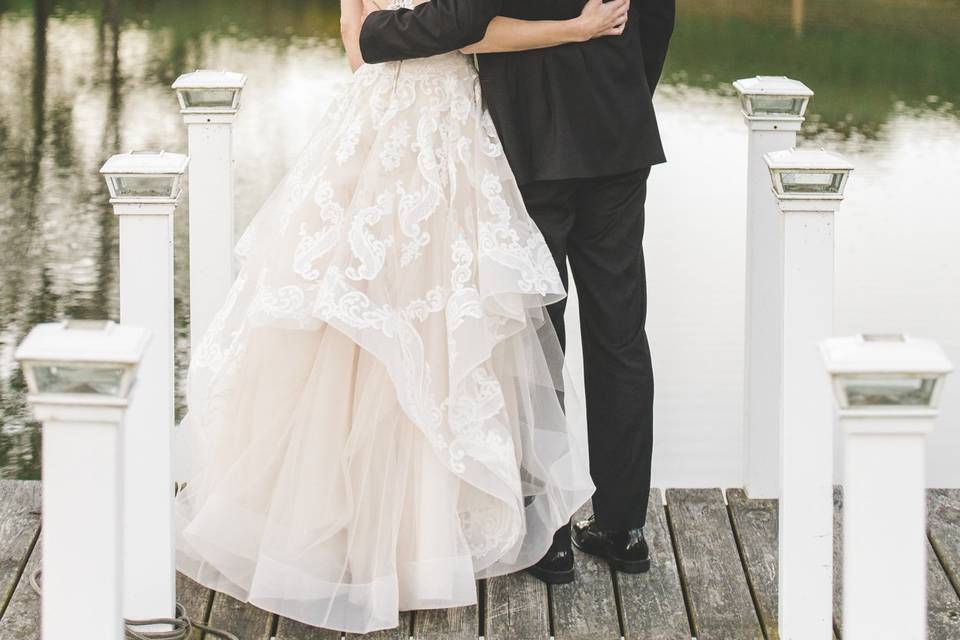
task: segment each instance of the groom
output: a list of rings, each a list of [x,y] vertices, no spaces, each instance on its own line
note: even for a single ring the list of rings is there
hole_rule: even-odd
[[[650,561],[643,531],[649,494],[652,447],[653,380],[650,354],[645,332],[646,290],[642,241],[647,178],[651,166],[665,161],[651,98],[660,76],[674,22],[675,0],[632,0],[624,35],[539,50],[479,56],[479,72],[484,100],[494,121],[528,209],[548,243],[566,287],[568,258],[579,296],[591,474],[597,489],[592,500],[593,516],[557,531],[548,554],[528,571],[549,584],[571,582],[574,577],[571,541],[583,551],[606,558],[615,569],[633,574],[648,570]],[[490,21],[497,15],[526,19],[568,19],[579,14],[585,0],[432,0],[411,10],[375,11],[366,17],[359,40],[364,61],[371,63],[430,56],[460,49],[481,40]],[[562,345],[565,341],[563,300],[548,308]]]

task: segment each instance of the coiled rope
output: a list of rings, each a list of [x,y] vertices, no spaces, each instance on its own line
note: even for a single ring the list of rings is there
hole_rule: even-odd
[[[193,630],[197,629],[203,631],[207,637],[216,637],[225,640],[240,640],[237,636],[229,632],[211,627],[191,620],[186,614],[185,608],[180,603],[175,603],[176,618],[159,618],[139,620],[125,619],[125,639],[130,640],[189,640]],[[38,596],[43,595],[39,581],[42,570],[38,569],[29,575],[29,583]],[[170,625],[170,629],[159,631],[141,631],[136,628],[153,625]]]

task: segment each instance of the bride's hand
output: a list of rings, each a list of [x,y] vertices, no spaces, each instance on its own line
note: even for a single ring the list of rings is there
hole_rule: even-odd
[[[583,41],[601,37],[622,35],[627,21],[629,5],[629,0],[610,0],[606,2],[602,0],[587,0],[579,17],[574,19],[578,24],[578,28]]]

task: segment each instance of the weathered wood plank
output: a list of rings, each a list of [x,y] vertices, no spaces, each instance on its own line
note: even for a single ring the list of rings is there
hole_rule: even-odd
[[[342,634],[338,631],[310,626],[303,623],[285,618],[280,618],[276,635],[276,640],[340,640]]]
[[[208,623],[211,627],[231,632],[243,640],[270,640],[273,622],[273,614],[257,608],[247,603],[244,603],[222,593],[216,593],[213,602]]]
[[[40,598],[35,592],[29,583],[29,576],[41,566],[41,546],[39,538],[32,551],[2,618],[0,618],[0,640],[40,640]]]
[[[346,640],[355,640],[362,638],[365,640],[408,640],[411,634],[414,615],[411,611],[404,611],[400,613],[400,624],[396,628],[363,634],[345,634]]]
[[[477,605],[444,609],[417,610],[414,620],[412,636],[416,640],[476,640],[479,636],[479,613]],[[479,598],[480,585],[477,584],[477,593]]]
[[[779,639],[778,611],[778,499],[750,499],[742,489],[729,489],[726,494],[734,526],[734,533],[741,547],[751,588],[759,609],[758,615],[768,640]]]
[[[0,480],[0,616],[7,607],[38,537],[40,526],[41,493],[39,481]]]
[[[834,511],[833,524],[833,619],[835,635],[839,634],[842,629],[842,571],[843,555],[842,522],[843,493],[841,486],[835,484],[833,492],[833,507]]]
[[[616,577],[620,609],[622,613],[625,640],[689,640],[691,634],[665,513],[659,489],[652,489],[650,497],[644,534],[651,552],[651,567],[649,573],[633,575],[617,572]]]
[[[960,591],[960,489],[932,489],[927,492],[928,531],[930,540],[940,559],[948,577],[955,590]]]
[[[548,593],[546,584],[523,571],[513,574],[486,579],[486,601],[485,636],[486,640],[549,640],[550,634]]]
[[[927,573],[928,637],[932,640],[951,640],[960,639],[960,599],[949,578],[949,570],[941,564],[940,559],[945,558],[945,565],[950,562],[928,541],[927,556]],[[960,493],[947,490],[931,490],[927,492],[928,510],[928,526],[931,532],[930,541],[937,540],[936,544],[947,550],[947,554],[956,558],[960,553],[956,546],[960,541]],[[834,618],[836,628],[842,630],[842,519],[843,497],[841,489],[837,487],[834,492],[835,515],[834,520]],[[936,530],[940,537],[933,536]]]
[[[186,615],[191,621],[206,624],[209,614],[214,595],[212,591],[200,585],[191,579],[178,572],[176,576],[176,601],[184,607]],[[198,629],[194,629],[189,640],[201,640],[202,632]]]
[[[619,640],[621,633],[616,606],[612,570],[606,561],[575,550],[576,578],[572,583],[553,586],[550,601],[554,623],[554,633],[556,640]],[[589,517],[591,510],[589,503],[579,510],[573,520]]]
[[[553,606],[558,639],[615,637],[620,632],[615,605],[620,605],[626,638],[689,638],[682,607],[677,621],[678,580],[684,579],[690,601],[695,632],[701,640],[726,637],[757,638],[758,625],[763,623],[769,640],[777,639],[776,618],[776,501],[748,500],[741,490],[728,490],[729,519],[718,490],[669,490],[668,514],[680,559],[679,575],[673,564],[673,548],[657,492],[652,495],[646,534],[654,557],[651,572],[637,576],[618,574],[612,579],[606,563],[577,552],[578,582],[557,588],[549,605],[546,586],[523,572],[486,581],[486,637],[490,640],[546,640],[549,636],[549,607]],[[8,603],[0,624],[0,640],[31,640],[39,638],[39,599],[29,586],[28,575],[40,565],[39,524],[40,484],[16,481],[0,481],[0,593]],[[929,517],[928,580],[929,637],[934,640],[960,640],[960,529],[960,490],[932,490],[928,492]],[[192,618],[232,631],[245,640],[269,640],[273,615],[204,588],[178,575],[178,599]],[[476,606],[459,609],[403,613],[400,628],[358,637],[382,640],[406,640],[411,633],[417,638],[469,638],[479,631]],[[276,640],[338,640],[340,632],[314,628],[288,620],[279,620]],[[842,491],[835,491],[835,623],[841,622],[842,516]],[[737,535],[758,608],[754,610],[733,541]],[[658,635],[657,624],[667,620],[679,630],[676,635]],[[711,595],[709,587],[718,583],[720,576],[730,577]],[[25,549],[17,560],[17,549]]]
[[[778,501],[774,499],[748,499],[743,489],[729,489],[726,493],[735,535],[738,540],[746,566],[750,586],[756,599],[759,619],[768,640],[779,639],[778,616]]]
[[[740,640],[763,640],[763,636],[734,539],[725,503],[719,489],[668,489],[667,494],[667,514],[673,528],[680,565],[680,576],[687,590],[694,635],[700,640],[726,640],[734,637]]]
[[[934,549],[928,541],[927,549],[928,559],[927,591],[928,603],[928,639],[933,640],[960,640],[960,599],[949,580]]]
[[[960,591],[960,489],[932,489],[927,491],[928,544],[928,625],[929,637],[936,640],[960,638],[960,600],[957,596]]]
[[[734,533],[738,538],[743,554],[751,587],[759,610],[758,616],[769,640],[779,639],[778,602],[778,499],[750,499],[742,489],[729,489],[726,495],[734,526]],[[834,629],[833,637],[838,638]]]

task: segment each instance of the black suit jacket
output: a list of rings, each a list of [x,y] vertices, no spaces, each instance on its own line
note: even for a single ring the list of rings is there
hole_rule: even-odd
[[[674,23],[676,0],[632,0],[628,25],[623,35],[532,51],[479,55],[479,73],[484,99],[499,132],[507,157],[519,183],[610,175],[656,164],[665,160],[651,97],[660,77]],[[424,57],[454,51],[481,40],[490,21],[496,14],[526,19],[564,19],[578,16],[584,0],[432,0],[413,9],[374,12],[365,20],[359,41],[364,60],[369,63]]]

